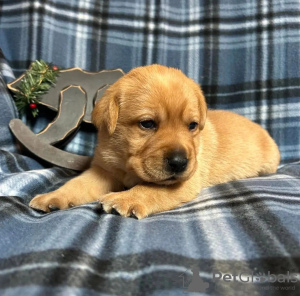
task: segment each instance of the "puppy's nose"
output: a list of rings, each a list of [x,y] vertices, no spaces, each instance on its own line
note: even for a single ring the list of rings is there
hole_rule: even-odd
[[[186,169],[188,162],[185,151],[180,150],[176,150],[174,151],[173,151],[166,156],[166,162],[167,166],[166,167],[169,172],[174,173],[182,173]]]

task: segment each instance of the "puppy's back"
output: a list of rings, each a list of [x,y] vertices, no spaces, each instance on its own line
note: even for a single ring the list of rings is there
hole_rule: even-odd
[[[277,145],[266,130],[264,130],[261,126],[242,116],[232,112],[220,110],[209,110],[206,125],[202,133],[203,142],[207,142],[203,146],[201,159],[206,158],[210,164],[210,171],[209,182],[215,184],[241,178],[252,177],[265,174],[274,173],[276,170],[280,160],[280,154]],[[211,142],[213,147],[206,148]],[[225,179],[220,181],[220,176]]]

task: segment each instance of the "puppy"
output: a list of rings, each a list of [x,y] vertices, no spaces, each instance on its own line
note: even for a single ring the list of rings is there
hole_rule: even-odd
[[[63,209],[98,200],[102,205],[105,212],[110,213],[113,209],[125,217],[133,215],[140,219],[152,214],[172,209],[195,198],[202,188],[221,183],[275,172],[280,160],[279,151],[275,143],[266,130],[242,116],[226,111],[217,111],[207,110],[205,99],[199,85],[187,77],[179,70],[159,65],[137,67],[125,75],[109,88],[93,110],[92,117],[93,123],[98,129],[98,142],[93,160],[89,169],[67,183],[56,191],[36,196],[30,203],[30,207],[48,212],[55,209]]]

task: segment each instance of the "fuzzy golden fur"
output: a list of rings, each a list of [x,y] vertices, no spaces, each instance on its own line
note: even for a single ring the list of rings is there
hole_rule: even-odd
[[[274,141],[263,128],[244,117],[228,111],[217,111],[207,110],[205,99],[199,86],[179,70],[159,65],[137,67],[125,75],[109,88],[103,97],[95,106],[92,116],[93,122],[98,129],[98,143],[90,169],[68,182],[56,191],[36,196],[30,203],[30,206],[47,212],[54,208],[63,209],[98,200],[108,214],[114,209],[123,216],[135,215],[139,219],[155,213],[172,209],[195,198],[202,188],[221,183],[275,172],[280,160],[279,151]],[[131,188],[124,191],[124,187]]]

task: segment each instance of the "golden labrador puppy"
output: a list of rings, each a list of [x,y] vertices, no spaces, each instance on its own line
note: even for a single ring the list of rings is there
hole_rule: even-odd
[[[48,212],[54,209],[63,209],[97,200],[102,204],[104,211],[109,213],[113,209],[123,216],[133,215],[140,219],[152,214],[172,209],[195,198],[202,188],[232,180],[274,173],[280,161],[279,151],[275,143],[266,130],[246,118],[228,111],[215,111],[207,110],[205,99],[198,84],[188,78],[179,70],[159,65],[151,65],[134,69],[120,79],[108,89],[103,97],[96,105],[92,113],[93,122],[98,129],[98,143],[90,169],[68,182],[56,191],[36,196],[30,203],[31,207]]]

